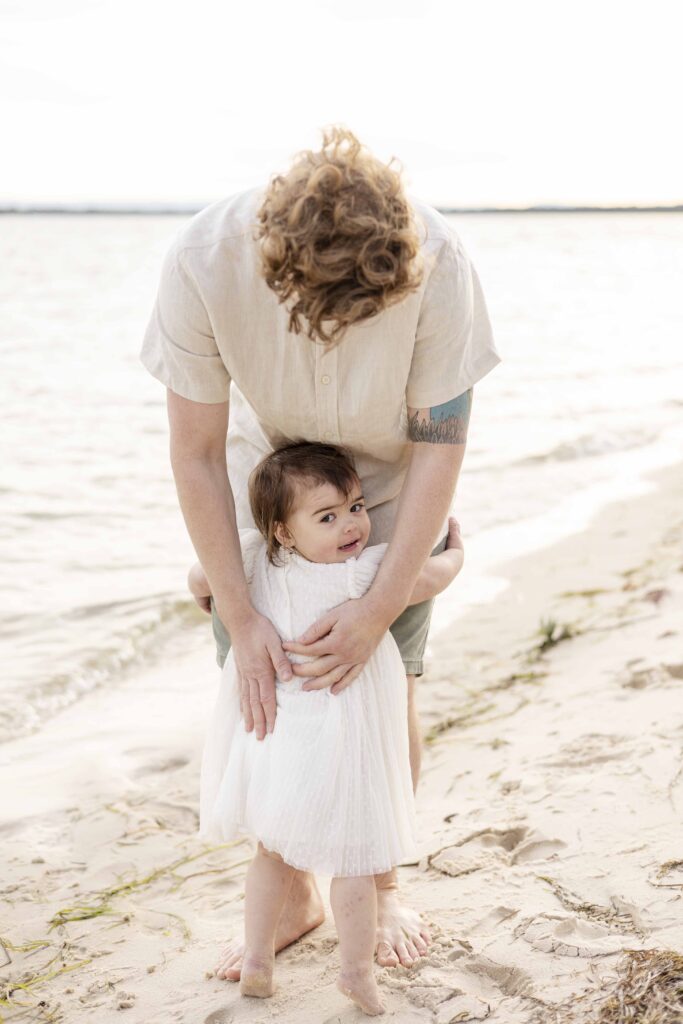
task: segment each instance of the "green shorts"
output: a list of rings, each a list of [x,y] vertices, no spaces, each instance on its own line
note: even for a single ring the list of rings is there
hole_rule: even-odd
[[[434,599],[432,598],[423,602],[406,607],[389,628],[395,639],[408,675],[422,675],[424,671],[423,659],[428,635]],[[211,600],[212,629],[217,648],[216,659],[218,664],[222,669],[231,645],[229,634],[216,613],[213,598]],[[446,534],[433,550],[431,554],[437,554],[445,549],[447,538]]]

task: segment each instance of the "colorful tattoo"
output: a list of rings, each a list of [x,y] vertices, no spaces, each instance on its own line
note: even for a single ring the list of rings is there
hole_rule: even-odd
[[[473,389],[471,388],[459,396],[435,407],[420,409],[408,408],[408,436],[411,441],[416,442],[465,444],[472,403]]]

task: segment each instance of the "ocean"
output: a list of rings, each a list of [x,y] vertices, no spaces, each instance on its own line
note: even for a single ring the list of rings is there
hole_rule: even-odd
[[[124,675],[213,643],[209,618],[198,609],[186,588],[187,571],[195,558],[179,508],[169,461],[165,390],[139,363],[140,342],[153,304],[163,253],[188,215],[40,215],[0,217],[1,294],[0,337],[3,449],[0,581],[4,597],[0,637],[1,741],[28,733],[96,687],[114,687]],[[502,363],[476,386],[466,455],[453,508],[462,526],[471,585],[458,604],[487,599],[502,585],[495,575],[496,563],[578,531],[607,501],[649,489],[642,476],[648,469],[678,461],[683,452],[683,217],[676,213],[455,214],[449,217],[476,266],[483,285]],[[457,611],[441,598],[437,603],[442,623]]]

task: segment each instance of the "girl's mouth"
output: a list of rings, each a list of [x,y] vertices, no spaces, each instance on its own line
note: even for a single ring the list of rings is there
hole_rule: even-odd
[[[340,547],[340,551],[341,550],[349,551],[355,548],[359,544],[360,540],[358,537],[356,540]]]

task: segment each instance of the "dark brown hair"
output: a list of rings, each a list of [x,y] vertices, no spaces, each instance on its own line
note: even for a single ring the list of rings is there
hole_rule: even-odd
[[[336,343],[349,325],[372,317],[418,288],[424,275],[420,233],[413,210],[404,193],[401,173],[391,167],[395,157],[386,165],[369,153],[350,130],[340,125],[323,129],[323,143],[321,151],[304,150],[295,155],[291,169],[284,175],[272,176],[257,215],[259,222],[254,241],[261,239],[259,251],[263,276],[282,304],[290,300],[288,330],[298,334],[301,330],[300,315],[308,321],[306,333],[311,340],[321,339],[323,343]],[[327,333],[321,324],[327,319],[335,325]]]
[[[284,525],[295,507],[298,483],[331,483],[347,497],[359,480],[350,451],[342,446],[301,440],[288,443],[279,447],[262,459],[249,476],[249,498],[254,523],[267,541],[267,556],[272,565],[277,565],[275,557],[281,547],[274,530],[279,523]]]

